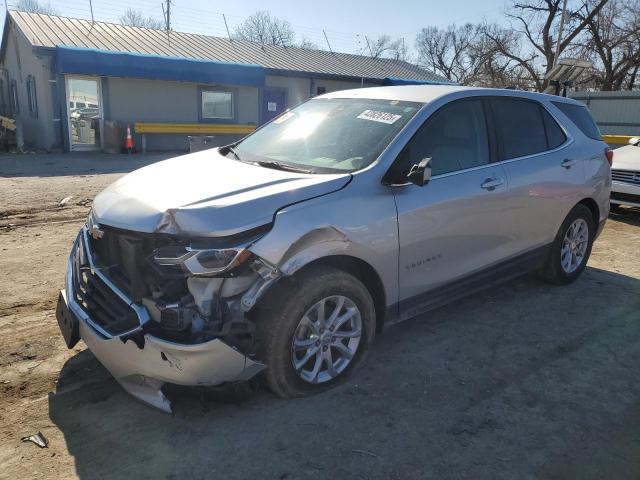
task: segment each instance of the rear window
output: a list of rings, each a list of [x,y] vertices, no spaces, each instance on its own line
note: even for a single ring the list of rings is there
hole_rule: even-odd
[[[554,149],[565,143],[566,137],[564,133],[558,124],[547,111],[545,108],[541,108],[541,109],[547,135],[548,149]]]
[[[505,160],[535,154],[547,150],[547,136],[539,105],[535,102],[524,100],[495,98],[492,105],[495,121],[495,125],[502,147],[502,159]]]
[[[551,102],[560,110],[588,137],[597,140],[601,140],[601,134],[597,126],[591,116],[587,108],[583,106],[560,102]]]

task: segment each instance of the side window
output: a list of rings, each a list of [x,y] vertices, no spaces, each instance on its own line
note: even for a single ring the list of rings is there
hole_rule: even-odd
[[[202,119],[234,119],[234,96],[232,91],[220,90],[201,90],[201,115]]]
[[[19,100],[18,96],[17,83],[15,79],[10,80],[10,91],[9,89],[11,105],[12,114],[16,114],[19,113]]]
[[[599,130],[588,110],[585,106],[577,105],[561,102],[555,102],[554,100],[553,104],[560,110],[588,137],[597,140],[601,140],[601,135]]]
[[[495,121],[495,127],[502,147],[501,158],[505,160],[539,153],[547,150],[547,141],[543,118],[540,113],[540,108],[537,102],[508,98],[494,98],[492,104]]]
[[[5,116],[9,115],[7,107],[5,100],[5,93],[4,89],[5,87],[4,80],[0,78],[0,113]]]
[[[563,144],[566,140],[566,136],[560,127],[557,123],[547,111],[544,107],[540,107],[541,112],[543,117],[547,138],[548,149],[551,150],[556,148]]]
[[[405,178],[411,166],[428,157],[431,158],[432,175],[438,175],[488,164],[490,160],[488,138],[483,106],[481,99],[456,101],[443,107],[430,116],[410,141],[394,167],[393,178],[398,179]]]
[[[37,96],[36,91],[36,84],[35,77],[30,74],[27,78],[26,84],[27,96],[29,112],[30,116],[37,118],[38,116]]]

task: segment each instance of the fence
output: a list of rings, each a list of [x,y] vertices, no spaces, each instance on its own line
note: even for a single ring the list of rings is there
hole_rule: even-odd
[[[617,91],[615,92],[571,92],[568,96],[586,104],[599,127],[602,135],[640,136],[640,91]]]

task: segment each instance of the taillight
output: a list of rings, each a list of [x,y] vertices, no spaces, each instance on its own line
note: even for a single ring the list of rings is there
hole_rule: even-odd
[[[610,166],[612,165],[614,154],[614,152],[611,148],[607,147],[606,147],[604,152],[605,154],[605,156]]]

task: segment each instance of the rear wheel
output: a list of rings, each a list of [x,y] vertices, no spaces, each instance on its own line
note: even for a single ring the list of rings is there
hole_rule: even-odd
[[[343,381],[363,359],[368,346],[373,339],[375,328],[375,311],[372,298],[364,285],[354,277],[337,269],[320,266],[309,268],[278,286],[273,293],[262,301],[256,315],[260,358],[268,366],[265,375],[268,386],[277,395],[285,398],[301,396],[325,390]]]
[[[595,227],[592,213],[586,206],[579,204],[569,213],[557,234],[547,261],[541,273],[542,278],[554,284],[567,284],[576,280],[585,268],[591,252],[595,231]]]

